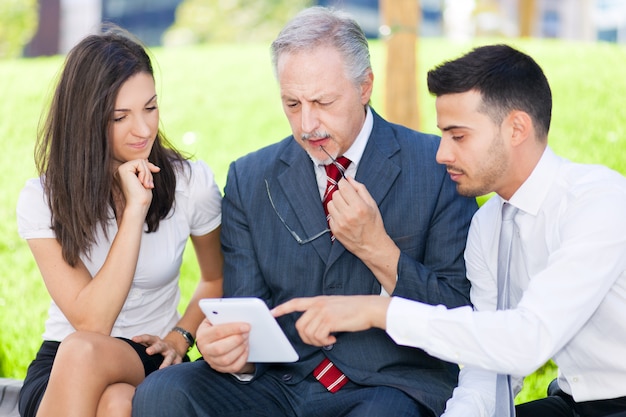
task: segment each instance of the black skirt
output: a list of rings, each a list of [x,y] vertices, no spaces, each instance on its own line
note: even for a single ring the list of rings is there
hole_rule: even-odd
[[[47,386],[53,364],[60,342],[48,341],[44,341],[39,350],[35,358],[30,365],[19,396],[19,412],[22,417],[35,417],[39,406]],[[146,376],[159,369],[164,358],[161,354],[153,355],[149,355],[145,352],[146,346],[136,343],[131,340],[123,338],[117,338],[128,343],[137,353],[143,364]],[[189,361],[188,356],[185,356],[184,361]]]

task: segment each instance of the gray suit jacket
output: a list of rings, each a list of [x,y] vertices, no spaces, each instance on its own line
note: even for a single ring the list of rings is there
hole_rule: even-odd
[[[295,297],[323,295],[380,294],[381,286],[368,268],[337,241],[332,245],[328,234],[302,246],[294,239],[271,206],[265,180],[276,208],[288,226],[304,239],[313,236],[327,227],[311,160],[298,143],[291,137],[238,159],[230,167],[223,201],[222,242],[225,257],[224,284],[225,296],[253,296],[262,298],[272,307]],[[459,196],[444,167],[436,163],[435,156],[439,141],[437,136],[423,134],[387,122],[375,113],[373,129],[358,168],[356,179],[365,185],[380,209],[386,230],[402,251],[398,267],[398,281],[393,295],[451,307],[469,304],[469,284],[465,277],[463,255],[469,223],[477,207],[475,200]],[[432,357],[421,350],[397,345],[380,329],[338,335],[337,343],[330,348],[323,349],[303,344],[294,326],[298,313],[278,319],[280,324],[298,352],[301,360],[294,364],[257,366],[257,375],[264,372],[276,373],[288,385],[303,381],[326,354],[353,382],[365,385],[383,385],[397,387],[439,415],[457,383],[458,366]]]

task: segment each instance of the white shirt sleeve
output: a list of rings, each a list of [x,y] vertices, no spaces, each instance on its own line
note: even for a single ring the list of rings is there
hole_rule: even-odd
[[[19,196],[16,210],[17,214],[18,233],[23,239],[46,238],[55,238],[55,234],[51,227],[51,212],[46,199],[42,184],[39,178],[34,178],[27,181]]]
[[[204,161],[199,160],[197,161],[189,161],[191,171],[188,183],[180,181],[187,198],[183,200],[187,206],[187,211],[189,218],[189,223],[192,235],[199,236],[209,233],[218,227],[221,223],[221,193],[215,181],[213,172]]]
[[[447,402],[445,411],[442,417],[492,417],[495,410],[495,391],[496,373],[475,368],[469,367],[464,367],[460,370],[459,377],[459,383],[452,396]]]
[[[612,352],[625,344],[624,336],[616,334],[610,338],[606,337],[617,324],[614,319],[597,320],[612,312],[612,318],[624,311],[622,287],[626,273],[626,223],[622,220],[626,209],[626,196],[594,183],[592,187],[585,188],[576,193],[566,194],[543,213],[532,219],[528,216],[523,221],[531,220],[531,228],[519,228],[523,242],[545,257],[537,267],[538,256],[530,256],[526,262],[531,271],[530,281],[517,307],[511,310],[494,311],[495,277],[482,264],[495,268],[492,261],[484,261],[485,251],[473,243],[492,241],[494,236],[480,235],[480,225],[471,225],[470,234],[481,238],[468,241],[467,270],[472,286],[472,299],[477,311],[467,307],[448,309],[443,306],[432,306],[396,297],[392,298],[387,315],[387,332],[397,344],[421,348],[433,356],[456,363],[520,377],[533,372],[555,355],[575,370],[584,369],[589,374],[589,350]],[[578,375],[573,381],[580,385],[586,379]],[[558,355],[562,349],[575,349],[575,354],[566,350],[562,356]],[[611,354],[615,365],[619,363],[619,358]],[[581,398],[590,390],[586,385]],[[535,233],[539,227],[546,233]]]

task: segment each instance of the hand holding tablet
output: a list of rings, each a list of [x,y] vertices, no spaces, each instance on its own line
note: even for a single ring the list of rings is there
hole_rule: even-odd
[[[294,362],[298,360],[298,355],[264,302],[260,298],[246,297],[239,298],[209,298],[200,300],[199,305],[209,321],[214,324],[220,324],[234,322],[245,322],[251,325],[249,344],[250,348],[248,361],[260,363],[265,362],[277,363],[286,362]]]

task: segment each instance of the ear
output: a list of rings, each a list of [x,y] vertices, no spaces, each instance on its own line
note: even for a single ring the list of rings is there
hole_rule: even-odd
[[[374,77],[373,73],[371,69],[369,69],[365,79],[360,85],[361,91],[361,104],[366,105],[370,100],[373,88],[373,83]]]
[[[512,130],[511,145],[515,147],[520,145],[530,138],[534,137],[534,129],[531,117],[526,112],[519,110],[512,110],[507,117],[508,123]]]

